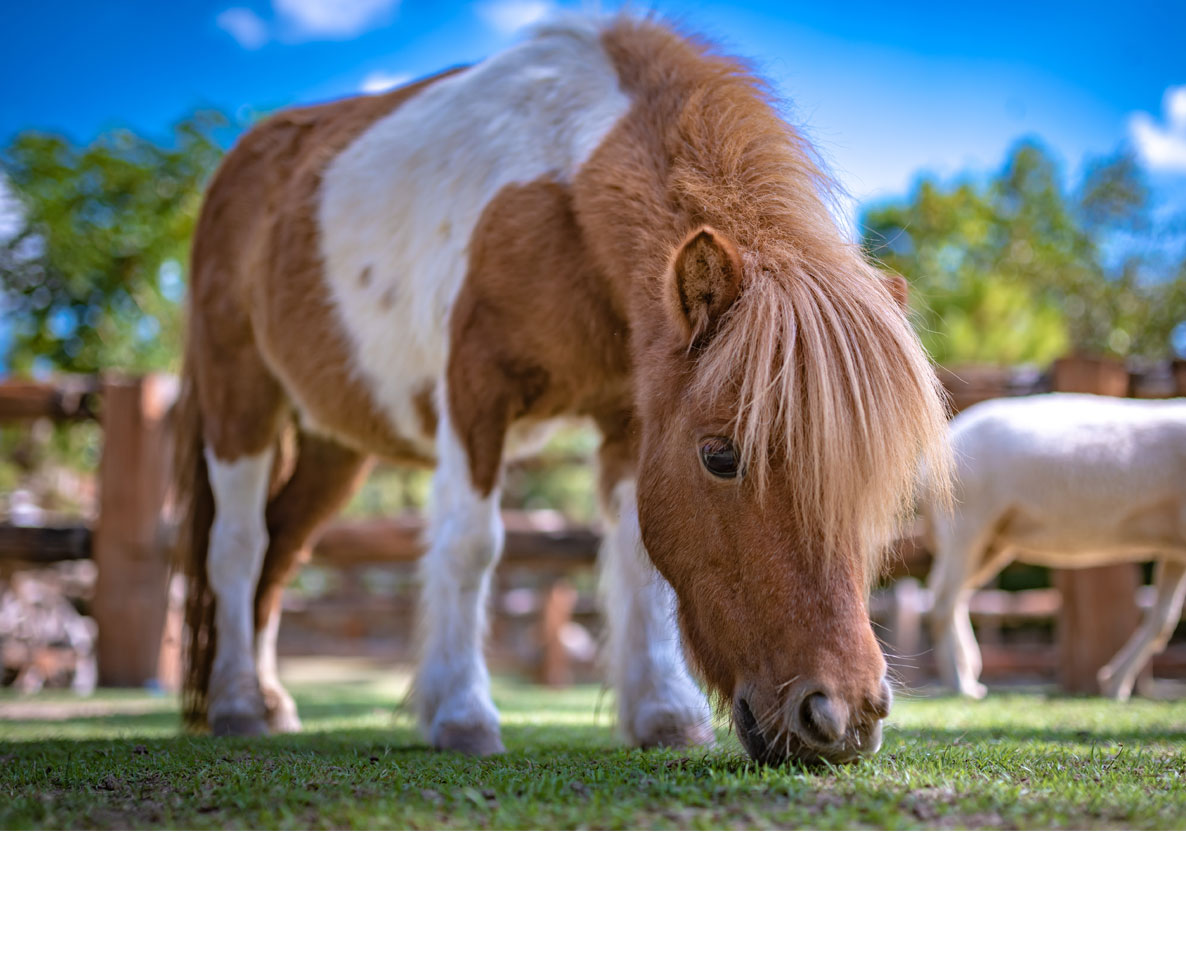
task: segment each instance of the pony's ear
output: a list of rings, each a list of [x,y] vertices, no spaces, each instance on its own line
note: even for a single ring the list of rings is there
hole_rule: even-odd
[[[742,262],[736,247],[728,238],[705,225],[692,232],[675,253],[671,268],[672,290],[676,314],[684,326],[688,346],[702,344],[711,338],[721,318],[737,299],[742,284]]]
[[[883,277],[883,283],[888,291],[900,308],[904,311],[909,310],[909,284],[905,277],[896,274]]]

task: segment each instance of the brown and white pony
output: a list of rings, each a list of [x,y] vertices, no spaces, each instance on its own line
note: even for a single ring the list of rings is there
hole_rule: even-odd
[[[870,566],[912,494],[920,460],[944,469],[944,410],[931,367],[886,282],[841,235],[822,200],[829,190],[806,143],[774,110],[767,89],[739,64],[648,19],[559,21],[493,59],[383,94],[283,112],[258,125],[230,152],[208,190],[193,249],[192,308],[184,373],[181,492],[188,500],[187,718],[222,735],[298,729],[296,708],[276,677],[275,644],[282,587],[314,531],[358,485],[371,458],[435,464],[429,545],[423,564],[423,648],[414,690],[422,729],[432,745],[483,755],[503,750],[482,652],[485,599],[502,544],[498,490],[504,463],[556,417],[589,417],[601,429],[600,492],[609,522],[603,555],[612,679],[623,733],[635,745],[710,743],[710,708],[684,663],[727,705],[744,746],[757,760],[850,759],[877,749],[892,696],[864,603]],[[278,443],[293,418],[299,433],[295,466],[283,469]]]

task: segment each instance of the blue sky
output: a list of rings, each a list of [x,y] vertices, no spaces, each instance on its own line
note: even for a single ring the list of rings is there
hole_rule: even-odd
[[[945,176],[996,169],[1013,140],[1034,133],[1056,150],[1073,176],[1085,158],[1129,143],[1138,150],[1165,205],[1186,211],[1186,3],[1039,4],[1001,0],[995,4],[907,3],[697,3],[663,0],[650,6],[751,59],[787,101],[790,119],[805,125],[840,179],[859,202],[905,192],[920,171]],[[479,59],[509,43],[518,29],[556,5],[536,0],[488,0],[468,3],[413,0],[110,0],[46,0],[5,7],[0,70],[0,144],[24,128],[55,130],[83,140],[118,124],[155,136],[196,106],[265,109],[343,95]]]

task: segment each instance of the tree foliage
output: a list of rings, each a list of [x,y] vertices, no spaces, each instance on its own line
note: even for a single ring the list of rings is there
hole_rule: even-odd
[[[1135,160],[1123,154],[1089,163],[1078,186],[1069,191],[1051,154],[1035,141],[1015,145],[1000,172],[986,181],[967,179],[948,187],[924,178],[904,201],[874,206],[863,212],[864,244],[874,257],[911,280],[922,337],[938,361],[1045,362],[1070,349],[1166,357],[1171,329],[1186,319],[1186,263],[1179,252],[1167,261],[1175,227],[1157,224],[1149,189]],[[216,112],[201,112],[175,126],[172,144],[163,146],[126,131],[115,131],[83,147],[46,133],[23,132],[0,155],[0,168],[20,211],[20,230],[0,241],[0,308],[6,333],[0,345],[8,369],[21,374],[38,368],[90,372],[106,369],[143,370],[176,366],[188,249],[204,183],[220,157],[219,134],[229,123]]]
[[[0,154],[0,168],[19,209],[20,229],[0,244],[0,287],[8,369],[19,374],[42,368],[89,373],[110,368],[137,371],[174,367],[177,361],[188,250],[204,183],[222,154],[215,135],[228,124],[219,113],[204,111],[175,125],[172,145],[160,145],[125,130],[115,131],[86,146],[77,146],[57,135],[23,132]]]
[[[863,213],[863,244],[875,259],[908,278],[923,340],[939,362],[1045,363],[1066,351],[1131,353],[1160,358],[1170,355],[1170,331],[1186,318],[1186,259],[1165,259],[1174,242],[1172,227],[1156,224],[1151,193],[1136,162],[1126,154],[1090,162],[1078,187],[1068,191],[1055,160],[1039,143],[1027,141],[1014,146],[1001,171],[984,183],[966,179],[947,188],[928,178],[920,180],[906,201],[874,206]]]

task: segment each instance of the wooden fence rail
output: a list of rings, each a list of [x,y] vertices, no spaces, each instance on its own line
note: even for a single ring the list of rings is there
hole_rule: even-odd
[[[0,422],[99,420],[104,431],[99,510],[95,530],[83,525],[24,527],[0,523],[0,567],[93,557],[99,572],[92,607],[99,626],[99,678],[104,685],[138,685],[157,677],[168,595],[166,580],[171,538],[162,521],[170,453],[169,410],[176,392],[175,380],[162,374],[139,377],[74,378],[49,384],[21,381],[0,382]],[[995,602],[1000,613],[1059,617],[1058,646],[1040,657],[1017,658],[985,646],[985,671],[1031,669],[1056,673],[1065,689],[1095,691],[1094,671],[1116,651],[1136,624],[1138,591],[1134,566],[1058,572],[1055,589],[1026,594],[977,593],[972,614],[989,619]],[[1057,363],[1051,370],[979,368],[939,371],[956,411],[990,398],[1038,393],[1055,389],[1146,397],[1186,396],[1186,360],[1142,365],[1078,358]],[[506,512],[505,568],[538,569],[561,581],[564,571],[594,564],[600,537],[595,530],[572,526],[551,513]],[[422,523],[416,517],[401,516],[376,522],[338,521],[326,528],[314,550],[314,560],[333,567],[414,562],[420,552]],[[890,640],[906,646],[921,643],[921,608],[903,606],[916,586],[905,585],[898,601],[873,600],[872,611]],[[890,559],[892,577],[924,577],[930,558],[917,531],[902,538]],[[575,596],[557,582],[541,610],[551,627],[563,627],[565,610],[572,612]],[[556,631],[543,631],[547,663],[557,670]]]
[[[401,515],[389,518],[361,520],[338,520],[329,524],[321,533],[313,548],[313,558],[328,565],[340,567],[363,564],[404,563],[416,562],[423,550],[423,519],[416,515]],[[554,512],[504,510],[503,517],[506,532],[502,562],[522,567],[547,569],[591,565],[596,558],[601,534],[593,528],[572,525]]]
[[[86,377],[82,378],[63,378],[51,384],[33,381],[11,380],[0,382],[0,421],[9,422],[47,418],[56,422],[83,420],[94,420],[98,418],[98,401],[101,391],[101,382],[98,378]]]
[[[0,562],[16,565],[43,565],[66,561],[91,559],[93,555],[93,535],[90,527],[82,525],[56,526],[19,526],[0,522]]]

